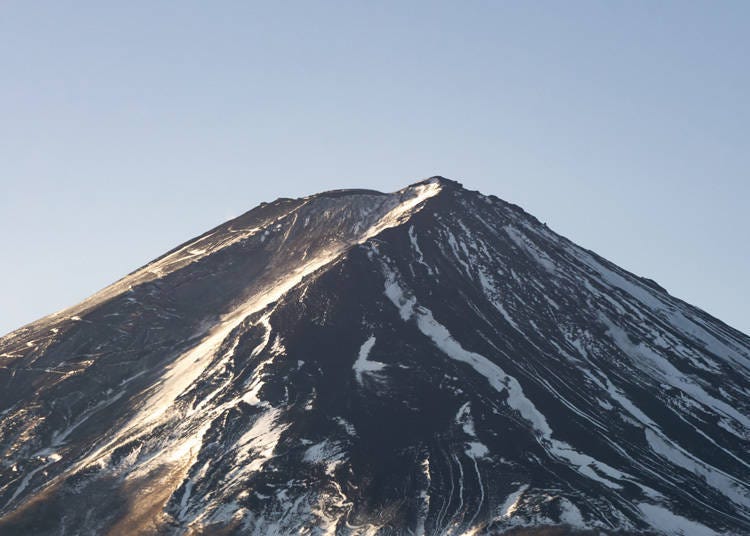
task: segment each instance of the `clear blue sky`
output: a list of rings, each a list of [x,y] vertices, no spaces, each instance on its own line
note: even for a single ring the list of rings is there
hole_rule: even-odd
[[[343,187],[365,187],[391,191],[423,177],[439,174],[521,205],[557,231],[634,272],[655,279],[675,295],[697,305],[746,333],[750,332],[750,30],[750,2],[529,1],[373,2],[36,1],[6,0],[0,4],[0,220],[2,243],[0,269],[0,333],[76,302],[184,240],[265,200]]]

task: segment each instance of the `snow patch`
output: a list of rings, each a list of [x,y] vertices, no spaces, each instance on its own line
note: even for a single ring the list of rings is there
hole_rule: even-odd
[[[423,254],[418,244],[416,234],[414,230],[414,226],[412,224],[409,228],[408,232],[411,244],[411,245],[417,256],[417,262],[425,267],[429,275],[433,275],[433,271],[431,267],[425,262]]]
[[[375,336],[370,336],[361,346],[357,359],[353,365],[353,369],[357,380],[360,385],[363,385],[363,375],[366,373],[376,373],[382,370],[386,367],[386,364],[375,361],[368,360],[368,356],[376,341]]]
[[[719,534],[706,526],[673,513],[667,509],[657,505],[646,503],[641,503],[637,506],[644,516],[645,521],[664,534],[678,536],[719,536]]]
[[[580,528],[586,528],[586,524],[584,521],[580,511],[572,502],[565,498],[560,498],[560,521],[573,527]]]
[[[551,260],[547,254],[542,251],[518,230],[514,226],[506,225],[504,229],[509,237],[519,248],[536,261],[547,271],[553,273],[556,271],[556,264]]]
[[[436,195],[442,190],[439,181],[425,183],[405,189],[405,192],[409,192],[412,196],[402,201],[387,213],[374,225],[367,230],[359,239],[359,243],[362,243],[386,229],[399,225],[405,221],[406,217],[413,213],[414,209],[419,205],[428,199]]]
[[[237,442],[238,453],[237,461],[234,465],[244,474],[252,473],[261,469],[272,456],[284,430],[288,425],[279,424],[280,411],[276,409],[271,409],[258,416],[248,431],[243,434]]]
[[[746,489],[742,489],[743,483],[736,480],[731,476],[711,466],[689,454],[683,449],[677,446],[652,430],[647,428],[645,434],[648,443],[652,450],[671,463],[677,465],[702,478],[712,487],[740,506],[750,509],[750,495]]]
[[[341,446],[335,442],[324,440],[316,444],[315,444],[308,448],[303,456],[303,461],[313,464],[320,463],[333,460],[340,459],[342,455],[341,450]]]
[[[516,491],[510,494],[500,508],[500,513],[499,518],[504,520],[512,517],[518,508],[523,495],[529,486],[525,483]]]

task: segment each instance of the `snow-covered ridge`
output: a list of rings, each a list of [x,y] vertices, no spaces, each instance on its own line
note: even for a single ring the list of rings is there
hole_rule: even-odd
[[[328,217],[340,207],[344,209],[339,216],[347,219],[351,227],[333,238],[338,254],[347,247],[365,241],[386,229],[403,223],[421,203],[440,192],[442,178],[433,178],[415,184],[393,193],[385,194],[368,190],[338,190],[334,196],[323,194],[309,196],[280,206],[280,211],[267,217],[259,216],[249,226],[246,222],[251,212],[224,224],[157,259],[92,295],[79,304],[56,312],[26,327],[0,338],[0,342],[9,341],[27,336],[29,330],[39,326],[49,327],[71,319],[78,320],[88,310],[116,297],[124,295],[141,285],[161,279],[171,274],[207,259],[231,247],[256,239],[262,242],[275,233],[294,225],[306,228],[322,213]],[[23,353],[7,353],[6,357],[20,357]]]
[[[316,211],[322,208],[324,217],[342,205],[350,219],[342,231],[332,230],[331,239],[322,240],[319,247],[305,247],[301,255],[280,257],[281,270],[276,271],[272,263],[253,285],[248,297],[223,314],[217,322],[194,336],[193,347],[171,359],[163,375],[136,404],[137,409],[119,429],[96,448],[68,468],[71,473],[91,467],[97,467],[125,475],[146,475],[160,465],[171,467],[181,476],[173,481],[178,485],[196,461],[211,420],[237,403],[259,404],[256,394],[262,387],[262,379],[258,378],[244,396],[231,403],[211,407],[210,401],[219,391],[202,401],[200,410],[187,410],[180,401],[201,379],[226,366],[236,348],[237,340],[232,343],[232,334],[251,316],[268,308],[307,278],[325,266],[334,262],[350,248],[364,242],[385,230],[404,223],[427,200],[440,192],[439,182],[427,182],[384,196],[354,194],[351,200],[342,195],[332,199],[310,198],[262,227],[242,230],[230,229],[222,236],[208,234],[147,266],[102,292],[96,299],[109,298],[118,293],[127,292],[136,285],[166,277],[175,271],[206,260],[225,249],[251,239],[288,241],[293,233],[313,225]],[[139,460],[129,464],[113,465],[113,454],[132,441],[146,442],[139,450]],[[151,437],[164,426],[177,426],[171,438],[149,447]],[[380,370],[380,364],[369,362],[364,354],[360,373]],[[265,315],[258,325],[263,326],[267,337],[271,337],[272,329]],[[277,433],[282,429],[269,421],[262,429],[270,428]],[[123,391],[108,398],[107,405],[115,402]],[[268,444],[264,449],[273,451],[273,445]]]
[[[134,533],[159,527],[165,534],[306,535],[355,536],[389,531],[396,536],[489,536],[509,530],[590,530],[614,533],[737,535],[750,531],[749,457],[750,340],[652,285],[562,238],[518,208],[436,177],[388,195],[370,191],[335,191],[296,200],[283,199],[254,210],[179,247],[80,306],[0,340],[0,434],[0,534],[60,536],[58,519],[45,521],[45,511],[61,512],[66,530],[78,533]]]

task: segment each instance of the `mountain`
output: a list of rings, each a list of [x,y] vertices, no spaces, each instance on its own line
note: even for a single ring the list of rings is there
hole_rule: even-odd
[[[0,535],[246,535],[298,535],[750,534],[750,338],[671,295],[653,281],[635,276],[557,234],[515,205],[466,189],[455,182],[437,176],[390,194],[364,190],[344,190],[266,203],[182,245],[75,306],[24,327],[0,339]]]

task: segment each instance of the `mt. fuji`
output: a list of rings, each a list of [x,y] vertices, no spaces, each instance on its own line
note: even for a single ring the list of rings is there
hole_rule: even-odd
[[[562,237],[515,205],[469,190],[455,182],[437,176],[389,194],[366,190],[342,190],[266,203],[178,247],[75,306],[32,323],[0,339],[0,535],[315,535],[750,534],[750,338],[673,296],[654,282],[634,275]]]

